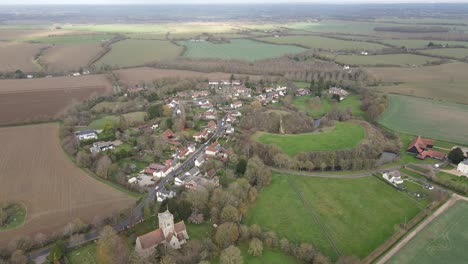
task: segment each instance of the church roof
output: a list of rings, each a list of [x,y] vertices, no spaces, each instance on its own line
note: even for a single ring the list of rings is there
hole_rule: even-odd
[[[162,213],[158,213],[158,218],[164,217],[162,218],[169,218],[174,216],[168,211],[170,210],[166,210],[166,211]]]
[[[179,221],[181,222],[176,223],[174,226],[175,231],[177,234],[181,232],[186,231],[186,227],[184,221]]]
[[[150,248],[161,243],[163,240],[164,242],[164,235],[162,229],[159,228],[151,232],[146,234],[139,237],[138,238],[140,242],[142,248],[145,249]]]

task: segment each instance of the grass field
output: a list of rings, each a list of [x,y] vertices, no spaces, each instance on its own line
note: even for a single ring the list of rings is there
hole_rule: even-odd
[[[412,65],[420,66],[426,64],[430,62],[439,60],[440,59],[423,56],[411,54],[387,54],[383,55],[370,55],[366,56],[360,55],[341,55],[327,56],[338,63],[350,65],[369,66],[414,66]]]
[[[117,124],[120,120],[119,116],[111,115],[112,116],[108,116],[92,121],[88,126],[89,129],[103,129],[106,124],[108,123]],[[127,121],[127,122],[131,124],[135,124],[144,122],[144,119],[146,115],[146,112],[133,112],[131,113],[123,114],[123,116]]]
[[[414,49],[425,48],[431,42],[437,45],[461,46],[467,46],[468,48],[468,42],[456,41],[440,41],[434,40],[414,39],[382,39],[381,42],[392,45],[392,46],[401,47],[403,46],[410,49]]]
[[[106,34],[85,34],[83,35],[68,35],[50,36],[46,36],[27,39],[28,41],[44,43],[51,44],[89,44],[100,43],[104,41],[108,40],[114,37],[114,35]]]
[[[388,128],[403,133],[414,135],[419,135],[435,139],[443,140],[449,142],[468,144],[468,120],[465,118],[468,114],[468,105],[457,104],[407,96],[393,95],[389,95],[389,100],[390,104],[388,108],[379,119],[379,123]]]
[[[25,220],[26,216],[26,209],[23,205],[18,203],[13,203],[15,204],[6,204],[8,205],[2,208],[3,209],[11,216],[7,219],[6,224],[0,226],[0,231],[3,230],[14,228],[16,228],[23,224]],[[0,206],[2,206],[1,203]]]
[[[387,264],[421,264],[450,263],[465,263],[468,258],[468,253],[466,246],[468,242],[468,202],[464,201],[459,201],[440,216],[439,216],[423,229],[390,260]]]
[[[210,42],[189,42],[191,41],[179,42],[187,47],[187,49],[184,54],[185,57],[198,58],[209,58],[230,59],[234,59],[252,61],[278,57],[288,54],[300,53],[306,49],[291,45],[283,45],[269,44],[246,39],[233,39],[228,43],[218,44],[214,44]]]
[[[374,78],[388,84],[384,86],[374,86],[369,88],[388,93],[395,93],[408,95],[412,95],[420,97],[440,99],[456,102],[468,104],[468,89],[465,88],[468,81],[468,63],[449,63],[437,66],[430,66],[411,68],[386,68],[382,67],[366,69],[370,74]]]
[[[415,216],[426,203],[421,201],[416,201],[410,196],[393,188],[372,176],[354,179],[337,179],[296,176],[290,176],[296,184],[301,194],[310,205],[330,235],[334,240],[342,254],[353,255],[363,258],[385,241],[395,232],[395,225],[410,219]],[[293,241],[305,241],[314,244],[318,249],[332,258],[336,260],[336,255],[317,224],[316,224],[297,194],[292,188],[285,175],[274,174],[271,184],[267,187],[261,190],[256,203],[247,213],[246,220],[248,224],[259,224],[263,227],[277,232],[280,237],[286,237]]]
[[[125,67],[126,66],[133,66],[142,65],[159,60],[172,59],[178,57],[182,51],[182,47],[175,45],[168,41],[152,40],[142,40],[128,39],[116,43],[112,45],[112,50],[99,60],[95,65],[108,65],[112,66],[116,65]]]
[[[264,144],[273,144],[279,147],[282,151],[291,156],[295,155],[302,152],[327,151],[352,148],[358,144],[365,136],[365,130],[362,126],[352,123],[345,123],[337,122],[335,127],[333,130],[325,132],[316,132],[301,134],[290,134],[284,135],[261,132],[257,132],[254,136],[258,141]]]
[[[279,37],[273,37],[259,38],[259,40],[277,44],[295,44],[309,48],[317,49],[336,50],[380,50],[386,47],[386,46],[379,44],[372,43],[359,41],[349,41],[336,39],[317,36],[283,36]]]
[[[329,112],[332,109],[351,109],[352,114],[356,116],[361,116],[365,113],[360,109],[361,103],[360,99],[358,95],[352,95],[347,97],[339,103],[333,104],[330,102],[330,98],[327,96],[323,96],[321,100],[314,98],[316,97],[309,96],[295,97],[292,104],[302,111],[309,112],[312,116],[317,117],[322,116]]]
[[[460,59],[464,59],[468,57],[468,49],[466,48],[444,48],[440,49],[432,49],[421,51],[423,53],[431,55],[434,55],[446,57]],[[468,42],[467,45],[468,47]]]
[[[105,264],[103,263],[99,263],[96,259],[96,244],[94,243],[90,243],[86,245],[72,250],[68,252],[67,251],[66,257],[68,261],[68,263],[73,264]]]

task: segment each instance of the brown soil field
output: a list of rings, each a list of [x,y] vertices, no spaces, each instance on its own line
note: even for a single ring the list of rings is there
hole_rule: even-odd
[[[136,84],[142,82],[148,82],[159,79],[164,78],[204,78],[221,80],[222,79],[229,79],[230,74],[219,72],[208,73],[202,72],[190,71],[184,70],[162,69],[153,68],[149,67],[141,67],[137,68],[133,68],[121,70],[118,70],[114,72],[121,82],[127,85],[131,85]]]
[[[101,44],[75,44],[71,45],[59,45],[50,48],[45,51],[43,55],[39,59],[42,65],[45,66],[48,72],[55,72],[78,71],[80,67],[87,66],[90,61],[97,56],[97,55],[102,49]]]
[[[394,93],[406,95],[410,95],[427,98],[440,99],[460,103],[468,104],[468,89],[465,88],[468,81],[468,63],[449,63],[444,65],[409,68],[386,68],[382,67],[372,68],[366,68],[371,78],[381,81],[387,85],[379,86],[373,86],[369,88],[388,93]]]
[[[0,71],[4,71],[11,72],[15,71],[19,69],[26,72],[36,72],[40,71],[40,66],[33,61],[35,56],[41,48],[47,47],[47,45],[45,44],[6,42],[0,42]]]
[[[0,246],[5,246],[13,239],[23,236],[28,236],[32,238],[39,233],[49,234],[62,232],[65,225],[77,218],[89,223],[97,221],[127,208],[133,204],[134,200],[127,195],[95,180],[73,164],[64,153],[59,143],[58,131],[59,127],[56,123],[0,128],[0,183],[0,202],[18,202],[25,205],[27,212],[25,224],[15,229],[0,231]]]
[[[61,114],[73,104],[84,100],[96,95],[101,95],[111,93],[112,88],[110,83],[105,75],[88,75],[90,76],[70,77],[72,76],[62,77],[14,80],[0,80],[0,125],[15,123],[22,123],[35,120],[47,118],[55,118]]]

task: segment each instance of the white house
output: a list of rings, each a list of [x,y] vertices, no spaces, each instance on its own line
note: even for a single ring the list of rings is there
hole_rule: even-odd
[[[200,167],[205,161],[205,159],[203,155],[199,156],[195,161],[195,165],[196,167]]]
[[[395,170],[396,171],[390,171],[382,174],[383,178],[393,185],[398,185],[403,183],[403,179],[402,179],[399,171]]]
[[[79,131],[75,133],[75,134],[80,141],[83,140],[98,139],[97,133],[96,130],[85,130],[83,131]]]
[[[241,101],[236,101],[238,102],[235,102],[230,105],[232,109],[236,109],[241,108],[243,104],[242,103]]]
[[[98,153],[102,151],[105,151],[114,149],[114,143],[109,141],[106,142],[101,141],[93,143],[93,147],[89,150],[93,153]]]
[[[457,167],[457,171],[463,174],[467,177],[468,177],[468,159],[465,159],[465,160],[459,163]]]
[[[166,188],[160,188],[162,189],[158,190],[156,195],[157,197],[157,201],[160,202],[161,202],[169,198],[169,199],[175,197],[177,193],[171,190],[167,190]]]
[[[230,134],[234,133],[234,127],[230,125],[227,125],[226,128],[226,134]]]

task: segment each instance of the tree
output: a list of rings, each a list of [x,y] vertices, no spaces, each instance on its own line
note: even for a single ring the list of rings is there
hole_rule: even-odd
[[[65,254],[65,246],[63,242],[64,241],[59,240],[55,242],[50,249],[50,252],[46,259],[47,263],[60,263]]]
[[[162,106],[163,114],[165,117],[169,117],[172,116],[172,112],[171,108],[167,105],[164,105]]]
[[[456,164],[458,164],[466,158],[462,150],[458,147],[456,148],[451,150],[448,155],[448,159],[453,163]]]
[[[10,263],[13,264],[26,264],[28,262],[28,258],[27,258],[22,250],[15,250],[12,255],[10,259]]]
[[[184,192],[185,198],[185,200],[189,202],[191,205],[193,210],[200,212],[207,208],[207,207],[209,196],[208,192],[203,188],[200,188],[196,189],[190,189]]]
[[[7,211],[0,203],[0,227],[6,224],[8,219],[8,216]]]
[[[166,121],[166,126],[168,129],[172,129],[173,125],[173,119],[171,118],[167,118]]]
[[[150,119],[154,119],[154,118],[163,116],[163,108],[161,104],[156,104],[158,105],[153,105],[148,108],[147,112]]]
[[[108,156],[104,155],[105,156],[100,157],[96,165],[96,174],[101,177],[107,179],[109,174],[110,168],[112,164],[112,162],[110,158]]]
[[[129,254],[128,247],[125,243],[117,234],[111,226],[105,226],[100,233],[100,238],[97,244],[97,250],[96,257],[99,262],[103,263],[107,263],[124,264],[128,262]]]
[[[248,253],[253,256],[261,256],[263,251],[263,242],[257,238],[254,238],[250,241],[249,246]]]
[[[215,241],[220,247],[225,248],[233,244],[238,240],[239,236],[239,232],[238,227],[236,224],[227,222],[220,225],[217,229],[215,235]]]
[[[272,174],[270,169],[266,166],[265,166],[263,162],[258,156],[254,156],[253,158],[249,159],[246,171],[245,176],[249,181],[252,185],[265,186],[269,184],[270,183]]]
[[[228,205],[224,207],[221,212],[221,221],[224,222],[237,222],[241,219],[239,219],[239,214],[238,209],[231,205]]]
[[[79,151],[76,157],[76,159],[78,166],[88,168],[91,166],[92,159],[91,161],[91,155],[87,152],[83,151]]]
[[[236,173],[239,175],[244,175],[245,172],[247,167],[247,159],[245,157],[240,157],[236,166]]]
[[[236,246],[232,246],[232,245],[222,251],[220,257],[220,263],[223,264],[243,264],[243,258],[241,254],[241,251]]]

